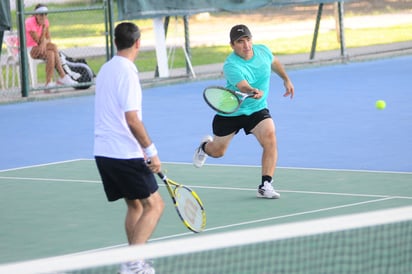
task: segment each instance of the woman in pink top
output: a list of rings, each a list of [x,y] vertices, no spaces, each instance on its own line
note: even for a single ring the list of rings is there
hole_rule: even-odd
[[[54,69],[56,69],[60,77],[57,82],[58,84],[69,85],[74,85],[78,83],[66,74],[62,67],[57,46],[51,42],[51,38],[49,30],[49,22],[47,18],[47,13],[48,9],[45,5],[39,4],[35,8],[36,14],[26,19],[25,23],[26,31],[27,47],[30,51],[31,57],[35,59],[44,59],[46,62],[46,89],[50,89],[55,85],[52,80]]]

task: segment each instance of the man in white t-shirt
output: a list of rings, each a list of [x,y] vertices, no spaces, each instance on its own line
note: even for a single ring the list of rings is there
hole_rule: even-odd
[[[160,218],[164,208],[164,203],[158,191],[158,185],[153,173],[159,172],[161,168],[161,163],[155,146],[152,142],[142,122],[142,92],[137,69],[134,63],[140,48],[140,29],[134,24],[127,21],[116,26],[115,31],[115,42],[118,54],[100,68],[96,81],[95,114],[94,153],[96,162],[108,201],[115,201],[119,199],[124,199],[127,205],[127,211],[125,223],[125,227],[129,245],[143,244],[147,242],[155,228]],[[131,273],[155,273],[153,268],[147,261],[137,260],[122,265],[120,273],[124,274]]]

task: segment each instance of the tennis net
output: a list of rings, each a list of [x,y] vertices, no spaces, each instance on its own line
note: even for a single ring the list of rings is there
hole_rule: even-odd
[[[156,273],[181,273],[195,274],[199,273],[252,274],[261,273],[360,273],[364,274],[391,273],[412,273],[412,206],[399,208],[300,222],[215,234],[206,233],[192,237],[149,243],[142,246],[116,248],[97,252],[55,257],[10,264],[0,265],[0,273],[22,273],[26,274],[37,273],[117,273],[121,263],[141,258],[153,260]]]

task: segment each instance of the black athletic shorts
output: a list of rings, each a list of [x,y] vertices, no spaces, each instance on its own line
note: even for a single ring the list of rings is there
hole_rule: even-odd
[[[158,185],[153,173],[150,171],[143,158],[131,159],[118,159],[96,156],[95,159],[103,184],[108,201],[114,201],[123,198],[131,200],[148,198],[150,195],[158,190]]]
[[[268,109],[264,109],[248,115],[244,115],[228,117],[228,116],[215,115],[212,125],[213,129],[213,134],[220,137],[229,135],[233,133],[238,133],[240,129],[243,129],[246,135],[250,134],[251,132],[256,126],[260,122],[265,119],[272,118]]]

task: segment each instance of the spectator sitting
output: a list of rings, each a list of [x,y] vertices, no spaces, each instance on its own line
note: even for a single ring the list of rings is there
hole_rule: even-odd
[[[62,66],[57,46],[51,42],[51,38],[49,28],[49,23],[47,16],[48,8],[42,4],[38,4],[35,8],[36,14],[26,19],[25,23],[27,44],[31,57],[35,59],[44,59],[46,62],[46,90],[50,90],[55,84],[52,80],[54,69],[56,69],[60,77],[57,82],[57,84],[68,85],[74,85],[79,83],[75,81],[67,74],[66,74]]]

